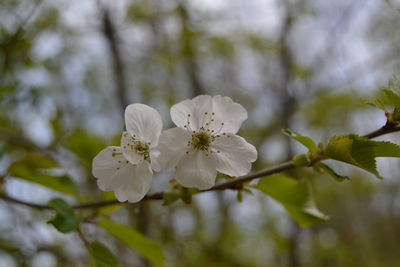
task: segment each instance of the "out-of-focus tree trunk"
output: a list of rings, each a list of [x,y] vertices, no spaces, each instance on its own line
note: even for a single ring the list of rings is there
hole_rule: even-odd
[[[285,10],[283,17],[282,29],[279,41],[280,48],[279,61],[281,72],[281,79],[279,89],[281,98],[280,123],[280,127],[283,129],[290,128],[291,124],[291,119],[294,113],[294,109],[296,104],[296,98],[292,95],[294,91],[290,86],[292,86],[294,61],[288,39],[292,28],[293,18],[290,12],[290,5],[287,1],[283,1],[282,4]],[[297,224],[293,221],[291,221],[291,232],[289,240],[289,246],[287,266],[292,267],[297,267],[301,266],[298,253],[298,238],[301,230]],[[294,155],[291,140],[287,138],[285,143],[286,147],[286,160],[290,160]],[[297,178],[296,170],[290,172],[291,177]]]

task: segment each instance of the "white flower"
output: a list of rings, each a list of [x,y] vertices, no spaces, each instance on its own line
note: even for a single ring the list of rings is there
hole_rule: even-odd
[[[251,162],[255,161],[257,157],[257,152],[254,146],[246,142],[244,138],[235,135],[239,129],[243,121],[247,119],[247,111],[239,104],[233,102],[231,98],[218,95],[213,97],[205,95],[201,95],[190,100],[186,100],[174,105],[171,109],[171,117],[173,121],[178,127],[167,130],[160,135],[158,148],[160,155],[157,159],[157,169],[164,169],[177,167],[175,178],[185,187],[195,187],[202,190],[211,188],[215,183],[217,171],[232,176],[239,176],[247,174],[251,168]]]
[[[94,158],[92,170],[93,175],[98,178],[97,183],[100,189],[104,191],[115,191],[116,196],[119,201],[139,202],[146,194],[149,191],[152,179],[152,173],[151,162],[154,157],[155,150],[151,148],[156,147],[162,128],[162,122],[159,113],[154,109],[146,105],[140,104],[130,104],[125,111],[125,120],[127,131],[122,134],[121,143],[121,147],[113,146],[108,147],[103,150]]]

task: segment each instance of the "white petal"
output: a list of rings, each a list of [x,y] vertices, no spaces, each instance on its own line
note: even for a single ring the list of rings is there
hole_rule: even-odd
[[[118,167],[119,169],[115,171],[113,175],[109,177],[107,177],[101,178],[97,180],[97,183],[100,189],[104,191],[108,191],[115,190],[128,181],[129,181],[130,177],[134,171],[135,167],[134,165],[125,162]]]
[[[206,156],[206,153],[202,151],[194,151],[189,154],[184,156],[178,164],[176,173],[175,177],[179,183],[186,187],[194,187],[203,190],[211,188],[215,183],[216,176],[217,172],[214,160],[210,156]]]
[[[126,180],[124,184],[114,191],[118,200],[122,202],[127,200],[127,201],[132,203],[140,201],[146,195],[150,188],[152,180],[152,171],[150,165],[146,160],[144,162],[135,166],[131,165],[133,168],[130,174],[129,179]]]
[[[213,97],[212,101],[213,103],[214,121],[212,125],[214,130],[218,130],[221,126],[221,123],[225,123],[222,127],[221,132],[232,133],[234,134],[238,132],[243,122],[248,118],[247,111],[243,107],[243,106],[237,103],[233,102],[231,98],[229,97],[217,95]]]
[[[152,157],[152,162],[155,161],[154,164],[158,170],[162,170],[174,167],[178,164],[179,160],[183,157],[188,149],[187,143],[191,137],[187,130],[183,128],[179,127],[175,127],[167,130],[162,133],[160,137],[158,145],[155,149],[159,151],[159,156],[153,159]]]
[[[191,124],[189,125],[192,130],[196,130],[202,126],[203,121],[205,112],[211,115],[212,109],[212,98],[207,95],[200,95],[190,100],[185,100],[172,106],[170,112],[172,120],[177,126],[182,127],[187,124],[188,120],[188,114],[190,114],[189,120]]]
[[[161,153],[160,152],[157,148],[152,148],[150,152],[151,166],[152,169],[158,172],[159,171],[161,170],[161,166],[159,161],[158,160]]]
[[[137,164],[141,163],[144,159],[144,156],[139,154],[133,149],[135,145],[133,142],[132,138],[134,138],[127,132],[123,132],[121,139],[121,146],[122,152],[126,159],[128,159],[131,164]]]
[[[251,162],[254,162],[257,158],[257,152],[254,146],[250,144],[243,138],[239,136],[230,134],[232,135],[222,136],[214,140],[211,145],[212,149],[215,151],[216,150],[221,152],[217,153],[213,153],[213,155],[216,160],[216,166],[218,171],[225,174],[232,176],[239,176],[247,174],[251,168]]]
[[[162,129],[162,122],[160,114],[153,108],[143,104],[132,104],[126,107],[125,114],[125,120],[127,131],[133,136],[134,134],[136,138],[141,141],[150,142],[154,145],[156,144]]]
[[[126,178],[125,174],[129,172],[128,168],[132,165],[128,163],[127,164],[120,148],[115,146],[111,146],[102,150],[93,160],[92,169],[92,173],[98,180],[98,184],[101,190],[107,191],[116,189],[123,183],[125,178]]]

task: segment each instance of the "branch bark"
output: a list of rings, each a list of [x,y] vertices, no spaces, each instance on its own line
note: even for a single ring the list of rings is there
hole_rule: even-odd
[[[207,192],[214,191],[219,191],[229,189],[237,190],[242,188],[244,183],[249,182],[255,179],[267,176],[296,168],[292,160],[279,165],[256,172],[247,175],[237,179],[216,185],[210,189],[201,191],[196,194]],[[46,205],[32,203],[16,199],[12,197],[6,195],[4,193],[0,194],[0,198],[8,202],[25,206],[41,210],[52,210],[54,209]],[[125,205],[129,203],[122,203],[117,200],[112,200],[110,201],[105,201],[89,203],[85,203],[79,204],[72,206],[73,209],[85,209],[100,208],[105,206],[118,205]],[[400,126],[390,126],[386,125],[375,131],[369,133],[363,136],[364,137],[372,139],[376,137],[400,131]],[[165,192],[161,192],[163,191],[150,194],[146,195],[143,199],[143,201],[152,200],[162,200],[164,196]]]

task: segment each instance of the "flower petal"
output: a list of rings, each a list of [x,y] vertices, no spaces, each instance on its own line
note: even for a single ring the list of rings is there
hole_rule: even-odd
[[[159,153],[159,157],[152,158],[152,162],[155,161],[153,165],[157,168],[157,171],[166,169],[174,167],[178,164],[179,160],[184,156],[188,148],[187,143],[191,137],[187,130],[183,128],[179,127],[175,127],[167,130],[162,133],[160,137],[158,145],[156,149]]]
[[[150,165],[146,160],[144,162],[135,166],[131,165],[133,168],[124,184],[115,190],[115,194],[118,200],[122,202],[126,201],[134,203],[140,201],[146,195],[150,188],[152,180],[152,171]]]
[[[250,144],[243,138],[239,136],[231,134],[229,134],[215,139],[211,145],[212,149],[220,152],[214,153],[213,152],[213,156],[216,160],[216,167],[219,172],[232,176],[241,176],[246,174],[250,171],[251,167],[251,162],[254,162],[257,158],[257,152],[254,146]]]
[[[172,120],[177,126],[182,127],[187,124],[188,120],[189,119],[190,125],[189,125],[192,130],[196,130],[201,127],[204,119],[204,112],[211,113],[212,111],[212,98],[207,95],[200,95],[190,100],[185,100],[172,106],[170,112]],[[191,116],[188,118],[188,114]]]
[[[126,159],[132,164],[138,164],[144,161],[144,156],[137,153],[134,149],[133,137],[127,132],[123,132],[121,139],[121,146],[122,152]]]
[[[160,151],[156,148],[152,148],[150,151],[151,167],[153,170],[157,171],[157,172],[161,170],[161,166],[159,161],[158,160],[160,155]]]
[[[193,187],[197,188],[201,190],[205,190],[211,188],[215,183],[216,176],[217,172],[216,170],[215,161],[210,156],[206,156],[206,153],[202,151],[196,151],[184,156],[181,160],[178,165],[175,177],[179,183],[186,187]]]
[[[129,167],[133,165],[127,163],[125,158],[122,154],[121,147],[111,146],[102,150],[93,160],[92,169],[92,175],[99,179],[97,182],[100,189],[104,191],[108,191],[113,190],[119,187],[123,183],[126,178],[126,173],[129,173]]]
[[[234,134],[238,132],[242,124],[248,117],[247,111],[243,107],[243,106],[237,103],[233,102],[231,98],[226,96],[217,95],[212,98],[213,106],[213,112],[215,113],[214,118],[213,126],[212,128],[217,131],[221,127],[221,123],[224,123],[222,127],[221,132],[232,133]]]
[[[152,143],[154,145],[156,144],[162,129],[162,122],[161,117],[157,110],[153,108],[143,104],[132,104],[128,105],[125,111],[125,122],[127,130],[132,136],[136,135],[135,136],[138,140]]]

